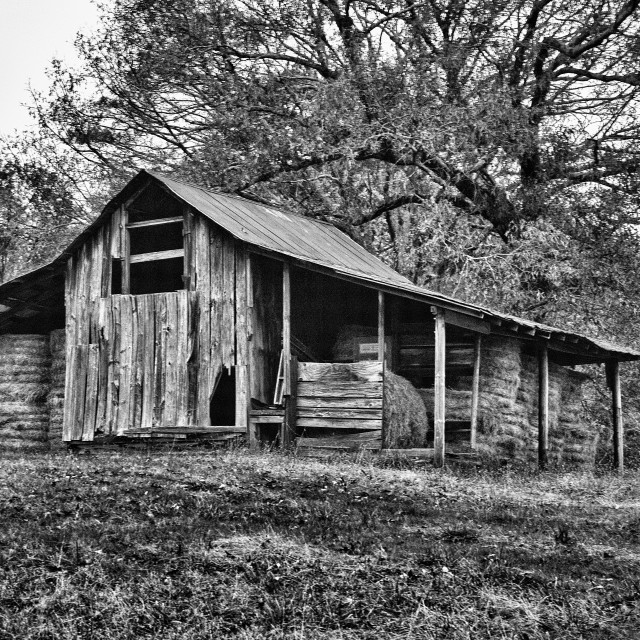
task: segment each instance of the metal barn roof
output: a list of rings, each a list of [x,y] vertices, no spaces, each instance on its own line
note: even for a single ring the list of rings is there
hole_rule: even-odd
[[[589,352],[588,359],[595,361],[613,357],[625,360],[640,359],[640,352],[608,342],[498,312],[419,287],[392,269],[334,226],[318,220],[288,212],[281,209],[176,180],[154,172],[140,171],[122,191],[109,202],[98,219],[77,237],[51,264],[0,285],[0,306],[0,325],[0,332],[6,324],[6,317],[13,316],[11,300],[19,299],[27,310],[31,299],[35,309],[41,306],[36,296],[42,296],[43,287],[37,283],[43,276],[57,283],[54,290],[48,290],[48,298],[64,295],[59,282],[68,256],[123,202],[129,199],[150,181],[157,183],[237,239],[251,246],[307,264],[311,264],[339,277],[350,279],[365,285],[409,297],[490,323],[492,332],[499,331],[527,338],[552,339],[559,344],[566,341]]]

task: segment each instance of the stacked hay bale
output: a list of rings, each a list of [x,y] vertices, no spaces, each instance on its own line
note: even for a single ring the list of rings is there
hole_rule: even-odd
[[[536,357],[522,352],[522,343],[504,338],[487,338],[483,343],[481,370],[479,407],[478,448],[486,453],[522,462],[536,463],[538,455],[538,394],[539,382],[538,361]],[[549,462],[557,464],[594,464],[598,433],[584,423],[581,406],[583,374],[550,362],[549,369]]]
[[[49,442],[52,449],[57,449],[62,448],[64,444],[62,440],[64,400],[66,367],[65,330],[59,329],[50,333],[51,370],[50,389],[47,400],[49,411]]]
[[[522,404],[518,402],[518,392],[521,385],[521,375],[522,369],[520,345],[517,341],[506,338],[495,338],[483,340],[480,376],[480,394],[479,398],[478,449],[487,453],[495,453],[518,459],[526,459],[527,435],[524,429],[526,418],[522,410]]]
[[[0,449],[9,450],[25,450],[46,448],[48,444],[49,413],[47,401],[50,384],[50,370],[51,360],[48,335],[1,335],[0,340]]]
[[[470,420],[471,408],[471,390],[455,389],[445,388],[445,397],[446,419],[458,421]],[[416,390],[421,397],[428,416],[433,417],[434,411],[435,394],[433,388],[422,388]]]
[[[584,420],[582,403],[583,399],[582,386],[588,376],[583,373],[573,370],[556,366],[555,369],[550,369],[550,380],[560,391],[559,407],[556,431],[562,436],[561,449],[561,454],[558,458],[558,462],[571,466],[595,466],[596,456],[599,438],[599,429],[589,421]]]
[[[385,374],[383,391],[384,390],[383,432],[384,436],[383,448],[421,448],[426,446],[428,423],[426,410],[420,395],[409,381],[387,370]]]

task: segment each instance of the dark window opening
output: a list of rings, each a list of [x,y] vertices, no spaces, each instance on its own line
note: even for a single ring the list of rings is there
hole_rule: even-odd
[[[156,184],[151,184],[127,207],[129,223],[133,223],[164,218],[183,216],[183,211],[182,204]]]
[[[210,404],[210,420],[211,426],[230,426],[235,425],[235,404],[236,394],[235,371],[230,372],[225,367],[219,377]]]
[[[176,258],[137,263],[130,264],[130,293],[133,295],[140,295],[175,291],[183,289],[183,258]]]
[[[129,229],[130,245],[130,250],[132,255],[161,251],[179,249],[183,249],[182,222],[166,224]]]
[[[112,276],[111,291],[112,295],[120,295],[122,292],[122,263],[121,259],[112,259]]]

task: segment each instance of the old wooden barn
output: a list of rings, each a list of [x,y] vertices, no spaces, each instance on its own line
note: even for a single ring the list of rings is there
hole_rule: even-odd
[[[122,441],[140,438],[231,439],[243,434],[253,446],[260,442],[294,444],[302,450],[405,449],[433,455],[435,465],[443,465],[446,450],[478,450],[493,455],[547,461],[593,464],[598,434],[580,415],[582,375],[575,365],[605,363],[612,394],[612,422],[615,465],[623,467],[623,445],[619,361],[640,359],[640,353],[580,335],[492,311],[416,287],[330,224],[142,171],[107,205],[99,218],[50,264],[0,286],[0,444],[52,440],[72,444]]]

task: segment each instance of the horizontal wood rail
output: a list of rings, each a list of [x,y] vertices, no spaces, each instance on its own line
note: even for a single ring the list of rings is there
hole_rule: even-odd
[[[175,217],[164,218],[130,223],[126,224],[128,229],[144,228],[145,227],[156,226],[175,223],[183,223],[183,216],[177,216]]]
[[[170,250],[138,254],[130,255],[130,262],[131,264],[171,259],[184,257],[184,249],[176,249],[174,250]]]

